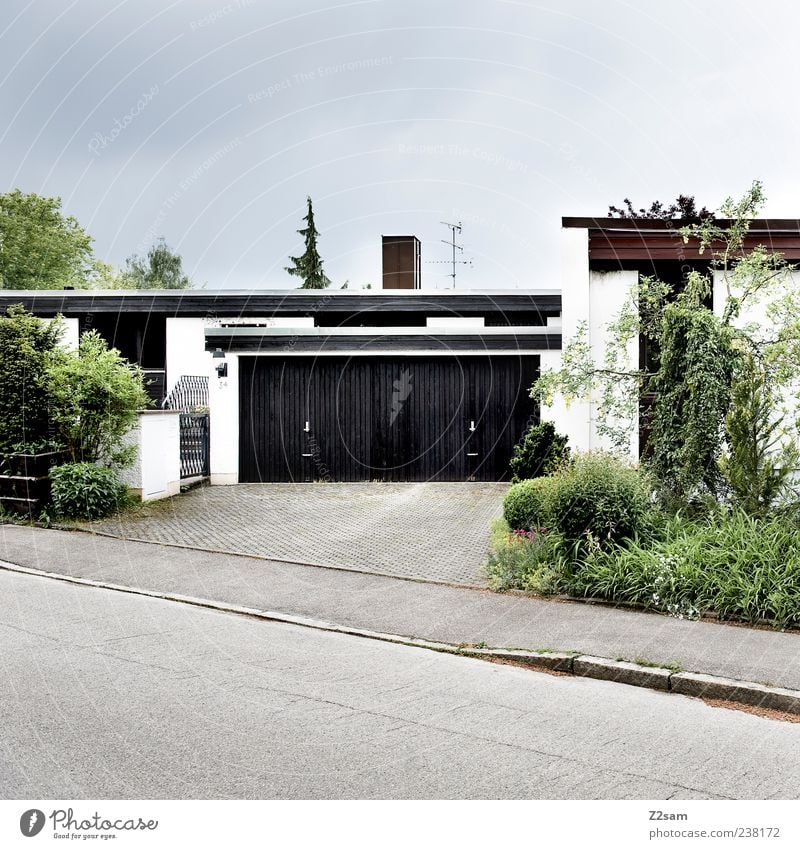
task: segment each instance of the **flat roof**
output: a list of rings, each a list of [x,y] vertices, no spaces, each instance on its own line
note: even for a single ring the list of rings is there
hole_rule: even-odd
[[[226,317],[243,315],[310,314],[321,312],[354,313],[365,311],[389,311],[447,315],[537,311],[544,315],[559,315],[561,310],[561,293],[558,289],[520,290],[332,290],[81,290],[0,290],[0,309],[19,302],[34,313],[55,314],[115,313],[124,311],[155,313],[170,316]]]
[[[611,230],[635,230],[640,231],[653,230],[657,231],[672,230],[677,230],[687,225],[699,223],[700,218],[686,219],[621,218],[604,216],[596,217],[562,217],[562,228],[569,228]],[[748,228],[752,231],[800,233],[800,219],[752,219]],[[732,219],[717,218],[714,223],[723,228],[733,223]]]

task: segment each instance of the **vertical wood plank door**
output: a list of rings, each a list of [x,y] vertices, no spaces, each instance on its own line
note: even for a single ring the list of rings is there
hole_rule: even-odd
[[[240,357],[240,478],[241,482],[366,481],[500,481],[508,478],[508,465],[514,446],[528,425],[538,420],[538,407],[527,394],[539,371],[538,357],[495,356],[397,357],[336,356],[332,357]]]

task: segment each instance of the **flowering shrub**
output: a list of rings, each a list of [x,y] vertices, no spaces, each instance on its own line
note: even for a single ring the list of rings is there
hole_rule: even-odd
[[[561,538],[542,527],[533,530],[511,529],[504,520],[498,520],[493,529],[492,548],[487,566],[487,572],[491,586],[497,590],[520,589],[545,594],[549,594],[559,591],[562,567]]]

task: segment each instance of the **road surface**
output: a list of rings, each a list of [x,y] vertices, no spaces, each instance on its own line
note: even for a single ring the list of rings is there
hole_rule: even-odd
[[[800,783],[800,726],[708,706],[700,701],[611,683],[546,674],[353,637],[255,620],[165,601],[0,571],[0,796],[4,798],[626,798],[793,798]]]

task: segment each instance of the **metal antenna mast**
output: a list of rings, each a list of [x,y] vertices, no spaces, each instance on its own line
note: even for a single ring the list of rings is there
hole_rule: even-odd
[[[460,220],[457,224],[441,221],[440,223],[451,229],[451,240],[440,240],[444,243],[448,245],[452,248],[452,272],[450,276],[452,277],[452,287],[455,288],[456,282],[456,268],[457,264],[470,264],[469,261],[462,260],[456,261],[456,250],[460,251],[463,255],[463,246],[456,243],[456,233],[460,234],[462,231],[462,225]]]

